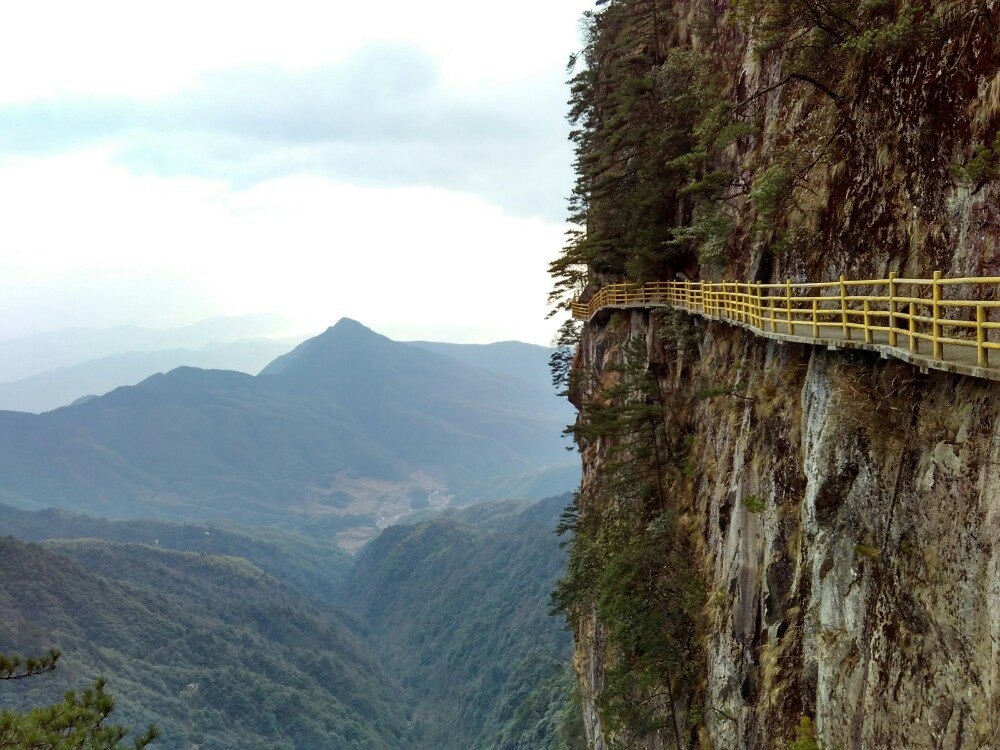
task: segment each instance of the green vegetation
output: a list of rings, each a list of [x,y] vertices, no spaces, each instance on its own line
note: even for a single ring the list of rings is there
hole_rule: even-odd
[[[163,732],[157,748],[179,750],[193,744],[205,750],[339,748],[395,748],[407,745],[405,703],[377,660],[337,614],[298,595],[246,560],[89,540],[46,543],[46,547],[0,538],[0,612],[0,641],[21,652],[34,653],[53,643],[64,651],[59,670],[50,675],[1,685],[3,704],[22,711],[56,701],[71,687],[109,675],[108,687],[119,699],[117,714],[128,724],[152,722]]]
[[[664,36],[668,33],[668,12],[656,2],[611,1],[598,13],[588,14],[587,38],[583,52],[571,60],[571,69],[580,66],[571,81],[570,119],[576,152],[577,181],[570,202],[571,221],[577,225],[563,253],[550,267],[556,282],[552,300],[558,302],[584,285],[588,273],[626,275],[633,280],[672,278],[673,272],[696,260],[700,246],[708,257],[717,258],[731,228],[711,203],[732,180],[731,174],[711,167],[712,156],[747,132],[724,116],[721,79],[709,60],[692,48],[669,48]]]
[[[991,143],[975,145],[971,159],[962,164],[952,166],[952,172],[957,179],[975,185],[977,189],[986,183],[1000,179],[1000,131]]]
[[[661,732],[678,750],[683,747],[682,735],[687,735],[689,718],[698,714],[696,699],[699,648],[696,632],[697,617],[706,596],[680,523],[675,497],[668,492],[672,479],[683,479],[687,447],[686,432],[646,364],[640,341],[626,345],[616,382],[588,402],[574,431],[578,440],[608,446],[597,486],[588,491],[585,507],[576,496],[564,512],[559,530],[572,533],[566,575],[560,580],[553,595],[554,608],[574,624],[594,610],[607,630],[608,653],[604,689],[596,699],[606,728],[621,747],[629,747],[653,732]]]
[[[108,689],[121,698],[115,716],[132,725],[153,721],[163,732],[155,747],[171,750],[198,746],[201,750],[351,748],[479,748],[494,750],[584,750],[581,714],[568,667],[569,637],[547,613],[547,596],[565,561],[553,530],[565,496],[534,505],[523,500],[481,504],[445,512],[438,520],[410,527],[392,527],[367,546],[353,571],[345,567],[345,555],[323,544],[279,531],[145,521],[114,522],[58,511],[27,512],[0,507],[0,531],[44,541],[40,546],[0,537],[0,642],[24,653],[40,653],[54,643],[68,654],[32,660],[0,659],[0,676],[36,672],[38,679],[0,682],[0,702],[25,714],[34,706],[57,703],[64,692],[109,674]],[[46,675],[56,658],[60,669]]]
[[[763,512],[766,508],[766,503],[762,498],[752,493],[744,498],[743,502],[748,512],[756,514]]]
[[[574,750],[585,746],[561,738],[582,736],[580,707],[572,702],[567,665],[570,637],[546,611],[547,597],[563,567],[565,558],[552,531],[566,495],[526,507],[516,502],[472,507],[416,526],[389,528],[362,551],[344,592],[344,603],[365,625],[388,670],[397,675],[415,701],[414,714],[423,732],[411,748],[523,750]]]
[[[40,541],[50,539],[92,538],[112,542],[142,544],[180,551],[244,558],[270,575],[309,597],[324,602],[332,602],[352,563],[350,555],[333,546],[301,535],[268,528],[251,529],[219,523],[203,524],[176,524],[149,520],[111,521],[61,510],[25,511],[0,504],[0,535],[10,535],[24,541]]]
[[[881,549],[865,544],[855,544],[854,550],[857,555],[873,561],[878,561],[881,556]]]
[[[483,500],[492,502],[507,499],[515,499],[537,501],[567,492],[579,485],[581,471],[578,458],[569,462],[526,473],[494,477],[488,480],[457,482],[448,489],[454,493],[450,504],[457,506],[480,504]]]
[[[130,729],[119,725],[110,724],[108,720],[115,708],[115,700],[105,691],[106,679],[99,678],[80,695],[70,690],[63,695],[62,701],[49,706],[32,708],[22,713],[9,710],[0,710],[0,747],[15,750],[124,750],[120,743],[126,739]],[[44,656],[23,658],[18,656],[0,654],[0,682],[9,682],[38,677],[55,671],[62,653],[58,649],[50,648]],[[150,744],[159,736],[159,731],[150,724],[143,734],[134,738],[132,744],[133,750],[141,750]]]
[[[817,202],[810,176],[845,160],[844,146],[854,128],[852,103],[870,93],[872,65],[891,70],[915,65],[948,75],[968,63],[972,36],[986,31],[986,3],[931,3],[924,0],[735,0],[727,10],[713,4],[678,5],[651,0],[609,0],[588,17],[583,52],[571,59],[571,97],[569,115],[576,154],[576,183],[568,211],[575,229],[560,258],[550,266],[555,283],[551,299],[558,309],[594,282],[663,280],[723,268],[752,245],[771,253],[816,251],[824,241],[821,224],[825,201]],[[744,91],[727,56],[734,27],[752,38],[762,69],[781,70],[781,78],[763,81],[757,90]],[[769,116],[764,112],[765,96],[788,91],[785,102],[795,102],[795,129],[772,134],[773,148],[762,154],[760,136]],[[998,178],[999,140],[978,146],[970,159],[952,170],[961,180],[977,183]]]
[[[796,739],[788,744],[788,750],[824,750],[816,738],[814,725],[812,719],[806,716],[800,718],[800,722],[796,729]]]
[[[456,358],[385,338],[353,321],[344,320],[324,333],[307,341],[254,377],[241,373],[181,368],[74,406],[39,415],[0,411],[0,502],[24,508],[68,507],[111,518],[157,517],[163,520],[204,522],[219,518],[246,525],[275,525],[326,540],[346,527],[375,536],[376,499],[367,507],[343,509],[318,504],[332,492],[372,480],[394,481],[404,494],[419,472],[450,485],[531,472],[566,461],[560,434],[571,408],[552,394],[544,367],[547,350],[530,350],[534,369],[517,378],[468,366]]]
[[[123,743],[129,734],[129,728],[107,723],[115,707],[115,701],[105,690],[106,681],[101,678],[79,695],[72,691],[67,692],[60,703],[19,713],[7,710],[0,712],[0,748],[50,750],[125,750]],[[160,734],[151,724],[144,733],[132,739],[130,747],[134,750],[141,750],[151,744]],[[21,679],[30,673],[1,679]]]
[[[46,654],[42,656],[24,658],[14,655],[8,655],[0,654],[0,681],[23,679],[54,671],[61,653],[58,649],[50,648]]]

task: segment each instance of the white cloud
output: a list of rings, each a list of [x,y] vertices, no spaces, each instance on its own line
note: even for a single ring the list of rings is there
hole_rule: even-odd
[[[132,323],[163,326],[163,296],[149,293],[151,279],[163,278],[166,293],[182,291],[195,315],[185,323],[212,311],[229,314],[274,310],[293,320],[300,331],[318,330],[347,315],[392,336],[482,341],[513,337],[545,343],[552,328],[543,322],[548,281],[542,270],[560,245],[563,227],[534,219],[515,218],[478,198],[429,188],[369,189],[316,178],[289,178],[271,181],[239,193],[207,180],[137,177],[95,151],[71,157],[25,160],[0,167],[0,199],[7,215],[0,254],[0,277],[38,284],[50,276],[54,293],[76,295],[58,303],[59,310],[75,309],[74,325],[102,325],[105,306],[129,305]],[[75,275],[117,285],[139,280],[144,300],[127,293],[98,298],[66,282]],[[167,305],[173,317],[177,313],[176,299]],[[1,337],[25,331],[0,330]]]
[[[201,127],[106,125],[121,113],[92,110],[98,96],[156,114],[227,69],[297,71],[323,69],[379,44],[410,46],[433,62],[438,101],[469,103],[469,112],[493,116],[491,107],[507,93],[528,91],[529,82],[555,80],[577,42],[577,17],[593,3],[583,0],[512,0],[500,6],[449,0],[354,3],[326,0],[170,2],[40,0],[0,7],[0,107],[31,114],[38,105],[67,120],[60,128],[23,127],[28,139],[0,159],[0,193],[5,219],[0,226],[0,337],[71,325],[180,325],[211,314],[275,312],[294,320],[302,332],[322,328],[346,314],[398,338],[482,341],[513,337],[545,343],[553,327],[545,321],[546,265],[562,244],[563,230],[551,210],[537,212],[549,220],[513,216],[502,208],[533,208],[558,188],[567,168],[559,152],[545,145],[562,125],[562,103],[538,86],[515,106],[499,105],[525,142],[497,140],[491,163],[474,164],[484,148],[447,135],[424,98],[392,116],[422,122],[447,148],[433,147],[434,137],[400,138],[375,152],[339,142],[311,152],[293,142],[309,111],[290,91],[275,92],[274,102],[295,102],[298,120],[286,108],[266,114],[277,135],[208,132]],[[71,133],[59,151],[55,131]],[[254,178],[239,180],[240,166]],[[295,86],[291,74],[280,85]]]
[[[463,0],[436,0],[420,3],[404,0],[362,3],[339,0],[211,0],[174,0],[169,3],[136,2],[132,0],[92,0],[83,4],[69,0],[35,0],[30,3],[5,3],[0,11],[0,65],[6,74],[0,82],[0,100],[13,101],[71,92],[155,96],[188,83],[201,71],[258,62],[303,68],[338,60],[372,40],[414,42],[441,61],[449,80],[457,84],[515,80],[562,65],[577,43],[576,18],[593,3],[582,0],[511,0],[498,6]]]

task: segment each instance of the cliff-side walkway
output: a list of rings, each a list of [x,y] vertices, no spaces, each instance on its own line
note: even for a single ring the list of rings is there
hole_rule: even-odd
[[[1000,323],[990,318],[1000,318],[1000,299],[1000,277],[947,278],[937,271],[931,279],[898,278],[892,273],[885,279],[847,280],[843,277],[834,282],[777,284],[680,281],[606,285],[586,302],[574,301],[572,309],[575,318],[590,321],[609,310],[637,308],[671,308],[741,326],[757,335],[781,341],[840,348],[858,348],[880,353],[884,358],[893,357],[920,367],[1000,381],[1000,366],[990,367],[990,352],[1000,350]]]

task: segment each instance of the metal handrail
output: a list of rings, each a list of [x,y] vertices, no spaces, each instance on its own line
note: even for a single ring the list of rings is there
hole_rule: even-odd
[[[1000,296],[1000,277],[945,277],[936,271],[931,279],[899,278],[893,273],[884,279],[849,280],[841,276],[838,281],[798,283],[789,279],[782,283],[673,281],[605,285],[585,303],[576,300],[572,304],[573,317],[589,321],[603,309],[638,307],[670,307],[743,325],[778,338],[830,340],[832,328],[841,341],[853,341],[853,331],[860,331],[865,344],[876,344],[919,354],[921,341],[931,342],[931,360],[941,362],[960,362],[962,349],[975,348],[977,367],[989,368],[989,351],[1000,350],[1000,335],[991,340],[990,331],[1000,330],[1000,322],[990,321],[990,311],[1000,306],[1000,299],[980,299]],[[953,293],[958,286],[961,298],[945,298],[945,289]],[[958,347],[958,357],[946,358],[946,345],[954,356]],[[901,338],[906,340],[905,350],[899,344]]]

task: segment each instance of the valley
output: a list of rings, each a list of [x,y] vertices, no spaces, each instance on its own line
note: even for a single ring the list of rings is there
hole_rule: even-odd
[[[478,347],[395,342],[347,318],[270,362],[258,375],[183,367],[43,415],[0,411],[0,502],[27,509],[61,507],[115,519],[148,518],[175,521],[223,520],[250,526],[277,526],[355,550],[379,530],[429,506],[440,508],[508,497],[537,499],[572,488],[579,472],[565,452],[560,430],[571,418],[571,408],[553,396],[546,367],[549,349],[510,342]]]
[[[548,616],[548,593],[565,560],[553,530],[567,495],[535,503],[506,501],[447,512],[430,521],[387,529],[353,560],[332,545],[280,531],[149,521],[110,521],[59,511],[32,512],[0,507],[0,641],[5,651],[34,652],[56,645],[66,654],[54,675],[0,686],[2,704],[16,708],[43,704],[103,673],[119,701],[118,718],[137,726],[153,720],[164,734],[157,744],[165,750],[309,749],[318,747],[391,749],[563,747],[561,737],[582,737],[578,706],[572,702],[567,659],[571,640],[559,621]]]

